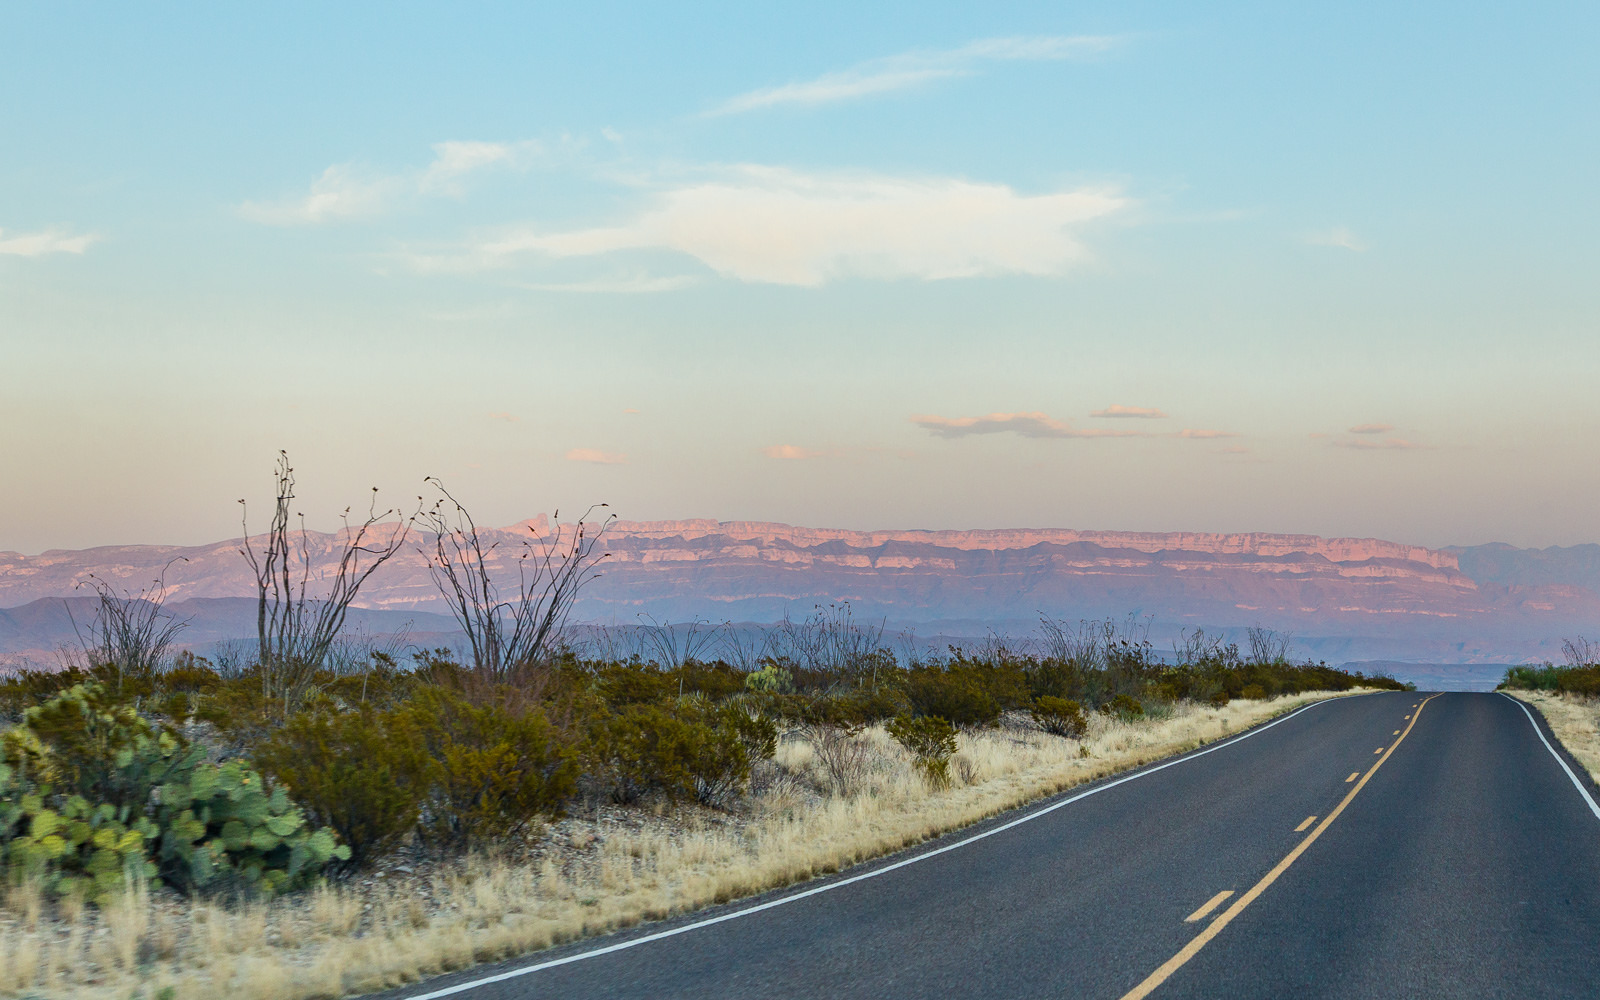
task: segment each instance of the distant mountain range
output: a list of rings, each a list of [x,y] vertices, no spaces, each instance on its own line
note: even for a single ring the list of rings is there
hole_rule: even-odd
[[[1438,550],[1380,540],[1268,534],[1141,533],[1035,529],[862,532],[767,523],[690,521],[614,522],[604,536],[601,574],[584,590],[575,615],[589,621],[636,623],[642,614],[658,621],[771,622],[785,614],[801,617],[818,604],[848,600],[859,616],[947,636],[1028,632],[1041,614],[1064,619],[1133,615],[1148,618],[1158,644],[1190,626],[1233,633],[1258,623],[1295,633],[1300,654],[1329,659],[1485,663],[1551,659],[1563,636],[1600,631],[1600,544],[1529,551],[1500,544]],[[193,621],[184,641],[198,644],[253,633],[253,579],[235,540],[197,547],[117,546],[31,555],[0,554],[0,653],[40,658],[74,636],[62,598],[75,598],[74,617],[84,623],[87,591],[78,586],[90,573],[119,590],[139,592],[165,571],[165,599],[170,610]],[[359,626],[373,633],[397,631],[406,622],[417,635],[445,635],[453,628],[419,551],[432,541],[418,535],[361,591]],[[547,538],[550,524],[542,517],[484,534],[497,545],[492,566],[504,581],[514,581],[522,543]],[[332,558],[338,536],[312,533],[310,549],[322,566]]]

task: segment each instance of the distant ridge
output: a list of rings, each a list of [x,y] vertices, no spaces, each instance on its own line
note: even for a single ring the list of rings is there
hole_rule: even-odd
[[[576,613],[586,620],[635,622],[642,613],[661,620],[770,621],[831,601],[849,600],[860,613],[907,625],[1025,628],[1041,613],[1064,618],[1134,614],[1151,617],[1162,627],[1234,628],[1260,623],[1333,642],[1348,655],[1403,659],[1402,648],[1436,661],[1538,657],[1552,640],[1600,625],[1600,593],[1585,584],[1600,579],[1600,546],[1538,552],[1495,546],[1440,550],[1383,540],[1261,533],[1117,532],[1064,529],[896,530],[865,531],[703,520],[613,522],[605,535],[603,572],[584,592]],[[74,586],[91,573],[119,588],[139,591],[165,567],[168,602],[249,597],[254,585],[236,539],[202,546],[116,546],[25,555],[0,552],[0,608],[15,608],[43,599],[85,595]],[[444,612],[416,545],[409,545],[368,582],[359,603],[370,610],[420,614]],[[551,523],[542,516],[484,534],[498,544],[497,568],[510,580],[522,541],[547,537]],[[312,533],[312,553],[330,558],[337,536]],[[0,653],[9,644],[0,621]]]

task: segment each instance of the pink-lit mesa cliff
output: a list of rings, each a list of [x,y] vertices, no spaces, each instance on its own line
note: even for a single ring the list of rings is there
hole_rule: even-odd
[[[660,620],[773,621],[786,613],[802,616],[818,603],[849,600],[859,612],[903,624],[1017,627],[1041,613],[1064,618],[1140,613],[1175,627],[1187,624],[1228,627],[1262,623],[1310,635],[1347,635],[1447,643],[1463,655],[1490,656],[1499,638],[1524,644],[1600,621],[1600,598],[1591,588],[1556,582],[1521,587],[1464,573],[1458,553],[1382,541],[1297,535],[1103,532],[1050,529],[958,531],[855,531],[805,528],[773,523],[690,521],[614,522],[604,535],[602,572],[584,591],[576,613],[587,620],[634,622],[641,613]],[[125,546],[25,556],[0,552],[0,609],[84,592],[73,587],[91,572],[118,587],[139,590],[166,564],[167,601],[174,606],[201,599],[238,599],[253,594],[253,581],[234,541],[199,547]],[[358,603],[370,609],[425,616],[444,611],[427,573],[421,537],[372,578]],[[549,524],[543,517],[486,533],[500,544],[495,557],[509,580],[522,540],[544,536]],[[333,536],[315,536],[312,550],[331,554]]]

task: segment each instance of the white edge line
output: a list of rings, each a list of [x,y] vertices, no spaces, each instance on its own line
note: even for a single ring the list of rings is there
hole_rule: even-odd
[[[1538,725],[1527,705],[1521,701],[1501,692],[1497,692],[1514,704],[1521,708],[1533,727],[1540,740],[1555,759],[1571,781],[1595,816],[1600,819],[1600,808],[1568,764],[1551,745]]]
[[[1080,800],[1117,786],[1223,749],[1267,730],[1312,708],[1344,699],[1328,698],[1311,703],[1272,721],[1209,747],[1094,787],[1038,809],[1008,822],[960,840],[866,872],[759,904],[625,941],[493,975],[424,994],[403,998],[407,1000],[436,1000],[543,970],[624,950],[770,909],[876,877],[974,843],[1041,817]]]

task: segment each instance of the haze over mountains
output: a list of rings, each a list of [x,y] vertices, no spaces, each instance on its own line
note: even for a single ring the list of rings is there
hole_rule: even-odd
[[[1295,633],[1298,653],[1337,662],[1379,660],[1479,663],[1516,662],[1556,657],[1562,636],[1594,632],[1600,621],[1600,544],[1533,551],[1498,545],[1438,550],[1380,540],[1268,534],[1140,533],[1037,529],[863,532],[768,523],[689,521],[614,522],[603,536],[601,574],[584,589],[574,616],[580,620],[633,624],[644,614],[658,621],[767,622],[808,613],[816,604],[849,600],[857,614],[927,635],[954,636],[1030,632],[1040,613],[1066,619],[1134,614],[1148,619],[1158,648],[1185,627],[1236,631],[1258,623]],[[91,572],[120,591],[139,592],[164,571],[167,607],[193,622],[183,639],[193,645],[252,634],[254,581],[235,540],[197,547],[115,546],[32,555],[0,552],[0,633],[0,653],[41,658],[74,637],[62,598],[86,599],[80,584]],[[356,623],[365,631],[441,635],[453,629],[421,555],[432,536],[417,535],[361,592]],[[513,582],[524,542],[546,537],[549,523],[543,517],[485,533],[500,580]],[[335,536],[310,533],[312,559],[327,562],[334,550]],[[81,625],[87,604],[73,613]]]

